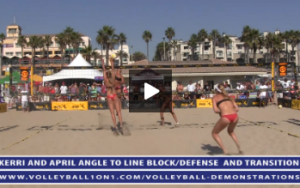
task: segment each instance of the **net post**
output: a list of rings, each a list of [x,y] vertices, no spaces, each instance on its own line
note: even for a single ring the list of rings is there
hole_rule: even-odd
[[[33,66],[31,66],[31,96],[33,96]]]
[[[294,61],[292,65],[293,67],[294,73],[295,85],[295,89],[298,90],[298,76],[297,67],[295,62]]]
[[[271,72],[272,70],[272,90],[274,93],[275,89],[275,77],[274,79],[275,75],[275,64],[273,61],[271,64],[272,68]]]

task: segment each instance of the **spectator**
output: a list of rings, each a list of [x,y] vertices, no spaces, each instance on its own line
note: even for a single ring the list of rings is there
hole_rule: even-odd
[[[5,99],[4,97],[6,104],[7,102],[8,108],[8,109],[12,109],[13,103],[12,96],[10,90],[10,89],[8,86],[5,90],[4,95],[5,93]]]
[[[69,87],[70,91],[70,94],[74,95],[70,98],[70,102],[72,99],[72,98],[76,98],[79,92],[79,89],[76,82]]]
[[[237,83],[236,91],[237,90],[244,90],[244,86],[240,83]]]
[[[201,93],[202,91],[201,84],[196,84],[195,93],[196,91],[196,97],[197,99],[201,98],[202,94]]]
[[[46,83],[44,87],[43,94],[44,92],[44,101],[48,101],[46,102],[50,101],[49,92],[50,88],[49,90],[48,83]]]
[[[26,109],[28,113],[29,111],[28,97],[28,93],[25,89],[20,93],[22,93],[21,102],[22,108],[24,113],[25,111],[26,113]]]
[[[225,90],[231,90],[231,85],[227,83],[229,82],[227,81],[226,80],[224,86]]]
[[[169,82],[168,84],[167,82],[165,87],[166,91],[171,92],[171,88]]]
[[[97,96],[98,96],[97,92],[97,88],[93,85],[92,84],[90,92],[92,101],[96,101]]]
[[[62,82],[62,86],[60,87],[60,91],[62,96],[61,97],[61,98],[64,102],[67,98],[67,95],[66,97],[68,90],[68,88],[65,84],[65,82]]]
[[[207,92],[211,91],[211,87],[210,87],[208,82],[206,82],[204,86],[204,90],[206,93],[205,94],[205,98],[209,98],[209,93]]]
[[[256,80],[255,89],[258,90],[259,90],[260,86],[259,82],[260,81]]]
[[[195,93],[195,85],[191,83],[193,82],[191,81],[189,81],[189,84],[187,86],[187,90],[189,93],[189,95],[190,99],[194,99],[195,95],[194,91]]]
[[[260,108],[264,101],[266,102],[266,103],[265,105],[263,105],[264,108],[265,106],[266,105],[267,105],[267,104],[267,100],[264,100],[267,98],[267,92],[265,91],[261,91],[259,95],[259,99],[260,97],[259,102],[260,103],[259,106]],[[268,86],[264,83],[263,82],[260,86],[260,90],[267,90],[268,88]]]
[[[87,89],[85,84],[81,82],[79,88],[79,101],[84,101],[85,100],[85,96],[86,92]]]
[[[184,88],[181,82],[178,82],[178,84],[176,88],[176,90],[178,94],[178,95],[180,98],[184,96],[183,94],[183,90]]]
[[[42,103],[44,100],[43,96],[44,92],[44,88],[42,84],[43,83],[41,83],[38,89],[38,98]]]

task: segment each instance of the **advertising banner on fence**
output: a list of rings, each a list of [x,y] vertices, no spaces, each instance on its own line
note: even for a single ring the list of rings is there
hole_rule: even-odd
[[[278,105],[282,105],[282,107],[291,108],[292,104],[292,100],[288,99],[280,98],[279,97],[277,103],[278,101]]]
[[[196,108],[196,104],[197,106],[196,100],[173,100],[173,108],[175,104],[176,109],[177,108]]]
[[[197,108],[212,108],[212,99],[198,99],[196,100],[197,104]]]
[[[0,103],[0,113],[8,112],[7,111],[7,104],[5,103]]]
[[[65,184],[154,184],[255,184],[300,184],[300,157],[264,157],[242,156],[226,156],[212,157],[202,156],[175,157],[153,156],[133,156],[129,157],[105,156],[82,156],[78,157],[52,156],[36,156],[8,157],[0,157],[0,165],[1,169],[0,174],[1,179],[0,184],[52,184],[56,183]]]
[[[31,106],[30,110],[37,111],[46,111],[51,110],[51,102],[32,102],[34,103],[30,103],[30,108]]]
[[[292,100],[291,103],[291,108],[293,109],[300,110],[300,100]]]
[[[108,105],[106,101],[89,101],[88,104],[88,109],[91,110],[95,110],[108,109]]]
[[[70,102],[52,102],[51,107],[52,110],[57,111],[64,111],[81,110],[88,110],[88,102],[86,101],[74,101]]]

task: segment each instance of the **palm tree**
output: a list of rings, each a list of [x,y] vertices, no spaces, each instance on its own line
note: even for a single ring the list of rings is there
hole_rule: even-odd
[[[192,54],[190,60],[194,60],[195,56],[195,50],[197,47],[197,43],[198,39],[196,34],[192,34],[188,42],[188,46],[189,46],[192,52]]]
[[[120,57],[121,61],[119,62],[121,62],[121,66],[123,66],[123,54],[122,56],[123,50],[123,44],[127,42],[127,38],[125,34],[124,33],[120,33],[119,36],[119,42],[121,46],[121,48],[120,53],[121,51]]]
[[[199,60],[200,58],[200,48],[202,44],[202,61],[204,58],[204,45],[205,41],[208,37],[208,34],[206,30],[205,29],[201,29],[198,33],[198,40],[200,44],[199,47]]]
[[[40,48],[40,51],[43,58],[45,54],[44,55],[45,48],[44,50],[45,44],[45,42],[43,37],[38,37],[38,42],[39,40],[38,44],[38,48]]]
[[[279,61],[280,57],[281,50],[284,48],[284,44],[282,42],[283,40],[280,35],[272,34],[274,33],[269,33],[265,38],[266,42],[266,46],[267,50],[271,54],[273,61]]]
[[[168,27],[166,31],[165,32],[166,39],[167,37],[169,40],[169,45],[170,45],[172,38],[175,37],[175,32],[173,28],[172,27]],[[168,52],[168,54],[169,54],[167,59],[170,60],[169,58],[171,54],[170,55],[171,51],[171,47]]]
[[[59,46],[59,47],[61,51],[61,53],[62,65],[64,61],[64,53],[67,45],[66,38],[64,33],[58,33],[60,34],[56,35],[55,40],[57,44],[58,42]]]
[[[101,60],[103,56],[99,54],[96,50],[98,48],[95,48],[92,52],[92,57],[94,58],[94,62],[96,66],[97,64],[97,58],[101,58]]]
[[[81,38],[81,34],[78,32],[73,32],[71,35],[71,41],[73,48],[73,53],[74,55],[74,51],[77,56],[78,52],[79,54],[79,49],[80,43],[84,40]],[[75,52],[74,50],[75,50],[76,50]]]
[[[246,63],[249,63],[249,51],[251,43],[252,43],[251,38],[251,32],[252,28],[251,30],[250,25],[249,27],[248,25],[244,27],[242,33],[241,41],[244,42],[245,54],[246,55],[245,60]]]
[[[48,35],[47,34],[44,38],[45,45],[47,48],[47,63],[49,60],[49,47],[53,44],[52,39],[52,37]]]
[[[295,50],[295,48],[298,44],[299,46],[300,38],[300,32],[298,31],[290,30],[289,33],[290,43],[292,47],[292,51],[294,54],[295,55],[296,55]],[[298,55],[298,52],[297,53]]]
[[[229,36],[225,35],[220,39],[223,44],[224,44],[225,48],[225,61],[227,61],[227,50],[229,45],[232,44],[232,41]]]
[[[35,36],[31,36],[29,39],[28,43],[26,44],[32,48],[32,66],[35,67],[35,56],[36,48],[38,48],[40,44],[40,40],[39,37]]]
[[[211,31],[210,36],[210,37],[213,42],[213,57],[216,58],[215,51],[216,42],[220,37],[220,33],[216,30],[215,29]]]
[[[121,50],[120,50],[116,52],[116,56],[118,57],[122,57],[121,56],[125,58],[128,58],[128,54],[125,52]],[[121,65],[122,67],[122,64]]]
[[[171,41],[170,46],[170,50],[172,47],[173,51],[174,59],[176,62],[177,58],[176,56],[177,54],[177,48],[178,42],[176,40],[172,40],[174,41]]]
[[[96,38],[97,43],[100,45],[101,53],[100,55],[102,56],[103,55],[102,51],[104,50],[104,46],[103,39],[102,40],[101,36],[98,35]]]
[[[160,42],[158,45],[157,43],[155,55],[154,59],[157,60],[162,61],[164,58],[164,53],[165,49],[167,52],[170,48],[169,47],[169,43]]]
[[[113,27],[105,25],[102,29],[98,31],[98,34],[97,39],[99,39],[99,41],[97,40],[98,43],[100,40],[105,47],[106,51],[106,63],[108,66],[109,58],[109,50],[111,46],[114,42],[115,39],[116,41],[117,35],[115,33],[115,29]]]
[[[89,61],[87,62],[91,63],[91,58],[94,54],[95,56],[95,53],[97,49],[98,48],[94,48],[93,50],[92,45],[87,45],[89,46],[85,46],[83,50],[82,49],[83,57],[85,57],[86,61]]]
[[[258,62],[256,60],[256,52],[258,48],[258,45],[259,39],[261,35],[262,34],[260,34],[258,29],[252,29],[250,30],[249,41],[249,46],[253,53],[253,63],[254,63]]]
[[[143,53],[138,51],[138,52],[133,53],[132,55],[133,61],[136,61],[134,62],[144,60],[146,59],[145,53],[144,55]]]
[[[285,31],[284,33],[280,33],[279,35],[283,40],[285,42],[285,46],[286,52],[285,51],[286,57],[286,61],[288,62],[289,61],[288,58],[288,44],[292,42],[290,40],[291,36],[289,31]]]
[[[71,54],[72,40],[72,36],[74,32],[74,29],[70,27],[68,27],[63,31],[65,35],[65,40],[68,47],[69,55],[70,59],[69,57],[69,61],[71,61]]]
[[[21,34],[18,38],[17,44],[21,47],[21,51],[22,59],[24,57],[23,50],[25,46],[27,43],[27,42],[26,38],[22,35]]]
[[[5,38],[5,34],[1,33],[0,36],[0,77],[2,74],[2,48],[3,42],[6,37]]]
[[[149,62],[149,44],[148,46],[150,40],[151,42],[152,39],[152,33],[150,31],[146,30],[146,32],[145,30],[142,36],[143,40],[147,43],[147,59]]]

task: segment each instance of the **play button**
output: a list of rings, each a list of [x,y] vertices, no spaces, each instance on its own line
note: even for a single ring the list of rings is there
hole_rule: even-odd
[[[150,98],[160,92],[159,91],[157,88],[156,88],[148,84],[149,83],[144,83],[144,99],[146,100]]]

